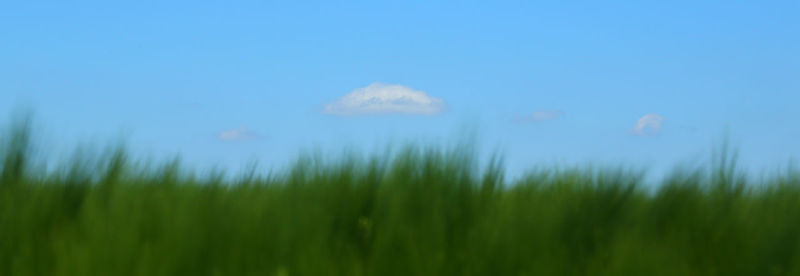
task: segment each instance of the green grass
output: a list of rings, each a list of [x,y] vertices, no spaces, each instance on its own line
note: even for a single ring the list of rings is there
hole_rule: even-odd
[[[755,180],[736,171],[735,158],[719,152],[709,167],[678,172],[666,177],[654,192],[646,186],[640,172],[609,168],[538,169],[517,180],[504,179],[502,163],[495,159],[482,168],[469,146],[443,148],[411,146],[365,159],[354,153],[332,161],[313,156],[301,156],[288,170],[266,174],[250,173],[228,178],[219,172],[201,176],[182,168],[179,161],[157,165],[135,162],[121,147],[96,156],[81,155],[51,171],[34,164],[29,132],[24,122],[16,125],[4,138],[0,151],[3,157],[0,178],[0,275],[796,275],[800,274],[800,173],[791,170]]]

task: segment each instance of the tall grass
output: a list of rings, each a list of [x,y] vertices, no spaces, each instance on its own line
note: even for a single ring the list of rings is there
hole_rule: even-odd
[[[123,148],[113,148],[96,157],[80,155],[55,170],[45,170],[31,164],[30,131],[24,121],[13,126],[3,142],[0,181],[0,275],[795,275],[800,274],[800,175],[795,169],[755,181],[738,172],[730,149],[717,154],[711,166],[673,173],[654,192],[643,188],[642,173],[623,169],[538,169],[517,180],[505,180],[501,161],[494,159],[483,168],[468,146],[449,149],[409,146],[390,153],[363,158],[353,154],[330,162],[312,155],[302,156],[286,171],[261,174],[253,170],[231,178],[217,172],[202,177],[182,168],[179,159],[156,166],[136,163]]]

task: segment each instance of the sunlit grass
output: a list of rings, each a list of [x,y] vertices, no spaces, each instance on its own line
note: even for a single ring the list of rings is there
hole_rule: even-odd
[[[32,163],[29,124],[21,120],[3,137],[0,182],[0,275],[787,275],[800,273],[800,174],[794,169],[755,181],[739,172],[729,149],[718,152],[708,168],[687,169],[667,176],[654,193],[644,187],[642,172],[619,169],[538,169],[518,179],[505,179],[501,160],[495,159],[482,167],[469,146],[447,148],[408,146],[396,151],[363,158],[355,153],[329,162],[313,156],[301,156],[288,170],[270,173],[251,172],[229,178],[218,172],[200,176],[181,167],[179,160],[153,165],[136,163],[123,148],[113,148],[98,156],[80,154],[55,170],[44,170]]]

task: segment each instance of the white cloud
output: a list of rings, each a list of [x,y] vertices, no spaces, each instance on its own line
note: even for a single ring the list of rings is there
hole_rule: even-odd
[[[380,83],[373,83],[366,87],[359,88],[345,95],[336,101],[326,104],[323,109],[324,113],[335,115],[357,115],[380,114],[394,113],[413,114],[432,115],[441,112],[444,107],[444,103],[442,99],[428,96],[425,92],[416,90],[406,86],[400,85],[392,85]]]
[[[224,141],[229,141],[233,142],[238,141],[249,141],[258,139],[264,137],[244,127],[240,127],[240,128],[223,131],[218,135],[218,139]]]
[[[559,110],[539,110],[530,115],[521,116],[517,116],[514,121],[521,122],[539,122],[557,119],[565,113]]]
[[[658,114],[654,113],[650,113],[645,115],[638,120],[632,131],[633,134],[638,135],[653,135],[658,133],[662,127],[664,119],[664,117]]]

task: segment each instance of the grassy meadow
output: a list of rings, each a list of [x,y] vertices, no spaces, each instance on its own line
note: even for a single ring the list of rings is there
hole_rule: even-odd
[[[666,176],[653,190],[640,172],[619,167],[538,168],[517,179],[505,179],[501,159],[480,161],[470,146],[441,147],[409,146],[366,157],[355,154],[333,159],[304,154],[283,171],[241,173],[233,176],[219,171],[201,174],[182,167],[179,160],[154,164],[138,161],[122,147],[112,148],[97,156],[79,155],[55,168],[46,168],[33,157],[43,155],[32,147],[28,123],[16,123],[3,135],[0,154],[0,275],[800,275],[800,172],[786,168],[764,177],[750,177],[737,170],[734,156],[728,149],[717,152],[706,167],[684,169]]]

